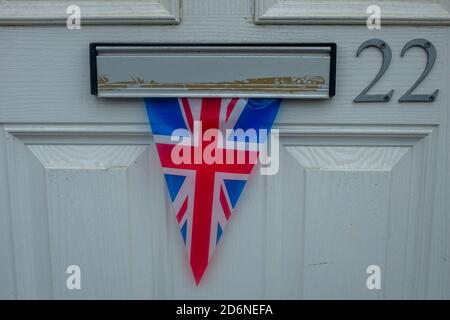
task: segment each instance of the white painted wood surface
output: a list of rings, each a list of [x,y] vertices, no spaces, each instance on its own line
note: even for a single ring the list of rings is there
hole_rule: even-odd
[[[254,24],[251,1],[192,0],[183,2],[183,22],[177,26],[82,26],[81,31],[70,31],[61,26],[21,27],[0,27],[0,250],[0,297],[5,298],[329,298],[450,298],[450,181],[449,42],[449,27],[383,26],[381,31],[368,31],[364,26],[299,26],[291,25],[259,26]],[[337,95],[332,100],[312,102],[289,101],[282,105],[276,126],[281,130],[280,172],[274,176],[256,176],[251,180],[238,205],[237,211],[200,286],[194,285],[175,218],[172,213],[146,119],[143,100],[103,100],[89,95],[88,43],[95,41],[179,42],[336,42],[338,46]],[[406,58],[400,58],[400,50],[406,42],[417,37],[429,38],[439,50],[436,65],[418,91],[429,92],[438,87],[441,91],[436,102],[431,104],[398,104],[397,100],[419,76],[425,64],[425,54],[419,49],[411,49]],[[367,50],[359,59],[354,56],[360,43],[374,37],[385,39],[393,49],[392,65],[372,92],[396,91],[391,103],[355,104],[351,101],[378,72],[381,58],[375,50]],[[65,268],[76,263],[82,268],[82,291],[68,291],[65,286]],[[382,291],[366,290],[366,269],[369,264],[378,264],[382,271]]]
[[[103,0],[79,0],[75,2],[70,0],[0,0],[0,25],[65,25],[69,14],[66,12],[71,5],[77,5],[80,9],[82,23],[94,25],[105,24],[109,25],[114,24],[124,25],[133,24],[176,24],[180,22],[180,0],[117,0],[113,1]]]
[[[255,10],[255,22],[259,24],[324,24],[331,25],[335,24],[354,25],[365,25],[367,20],[368,15],[366,11],[369,6],[376,5],[381,9],[381,15],[382,23],[386,25],[450,25],[449,0],[380,0],[375,2],[370,0],[254,0]]]

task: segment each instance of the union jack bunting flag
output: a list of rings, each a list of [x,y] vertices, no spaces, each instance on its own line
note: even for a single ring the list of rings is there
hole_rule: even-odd
[[[146,107],[156,147],[167,186],[168,192],[187,252],[188,257],[196,284],[200,282],[225,228],[231,217],[248,179],[255,166],[259,150],[258,146],[267,142],[268,135],[278,111],[280,103],[280,99],[243,99],[205,98],[201,99],[175,98],[146,98]]]

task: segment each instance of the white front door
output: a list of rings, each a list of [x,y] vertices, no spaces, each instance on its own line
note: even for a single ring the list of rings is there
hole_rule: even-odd
[[[176,25],[134,25],[97,25],[82,24],[81,30],[68,30],[64,25],[0,25],[0,298],[203,298],[397,298],[450,297],[449,152],[449,30],[447,26],[382,26],[381,30],[369,31],[364,24],[304,25],[282,17],[290,4],[295,16],[299,1],[264,1],[254,10],[253,0],[238,1],[182,0],[181,21]],[[201,284],[197,288],[191,275],[184,247],[170,203],[149,128],[142,99],[107,100],[91,96],[89,88],[89,42],[235,42],[281,42],[298,43],[335,42],[338,48],[336,96],[330,100],[316,101],[285,100],[275,122],[281,133],[279,174],[272,176],[256,176],[250,180]],[[399,54],[407,41],[423,37],[434,44],[438,52],[435,66],[416,93],[426,93],[441,89],[434,103],[399,103],[398,99],[420,75],[426,63],[425,52],[413,47],[402,59]],[[352,101],[373,78],[380,68],[381,58],[376,49],[367,49],[358,59],[355,55],[360,43],[372,38],[382,38],[393,50],[392,64],[371,93],[395,92],[390,103],[356,103]],[[69,290],[66,285],[67,267],[78,265],[81,271],[81,290]],[[380,268],[381,290],[367,288],[367,268],[374,265]],[[161,1],[176,17],[178,1]]]

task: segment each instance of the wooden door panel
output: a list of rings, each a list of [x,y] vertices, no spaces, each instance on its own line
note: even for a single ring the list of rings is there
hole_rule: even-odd
[[[152,276],[152,259],[159,251],[152,241],[164,244],[165,218],[158,215],[160,206],[165,207],[163,188],[158,188],[154,194],[149,188],[163,186],[156,156],[148,150],[151,139],[139,139],[130,132],[126,142],[120,145],[120,134],[103,133],[102,137],[77,130],[70,132],[71,128],[63,127],[53,131],[48,128],[25,128],[27,132],[18,132],[22,129],[9,129],[7,151],[11,194],[10,198],[14,239],[14,254],[17,272],[21,276],[16,278],[18,296],[22,298],[112,298],[129,297],[133,284],[138,293],[148,283],[146,275]],[[82,271],[82,290],[69,291],[66,287],[66,268],[70,265],[79,265]],[[147,267],[147,272],[141,272],[142,264]],[[149,285],[147,296],[153,294]]]
[[[417,230],[427,230],[426,218],[431,216],[432,188],[430,184],[434,176],[434,137],[432,128],[422,128],[417,131],[401,129],[394,134],[392,128],[378,129],[377,137],[371,136],[368,129],[361,128],[363,132],[350,134],[344,137],[314,139],[305,145],[292,143],[285,147],[287,151],[299,164],[296,169],[304,170],[303,191],[304,205],[297,210],[304,215],[303,229],[298,229],[304,233],[303,272],[303,298],[390,298],[417,297],[426,284],[418,282],[420,271],[417,267],[426,259],[426,253],[420,249],[430,239],[421,237]],[[366,286],[366,268],[371,265],[379,265],[383,273],[382,290],[368,290]],[[279,170],[296,170],[285,165]]]

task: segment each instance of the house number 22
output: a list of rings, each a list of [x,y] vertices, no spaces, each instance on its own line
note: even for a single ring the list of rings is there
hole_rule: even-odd
[[[432,68],[435,62],[437,53],[434,45],[429,41],[425,39],[414,39],[407,43],[402,50],[401,55],[402,58],[411,47],[419,47],[425,50],[427,54],[427,63],[425,69],[417,81],[400,97],[399,102],[434,102],[440,90],[436,90],[431,94],[413,94],[413,92],[428,75]],[[373,47],[377,49],[382,53],[383,61],[379,72],[371,82],[354,100],[354,102],[389,102],[393,94],[394,90],[390,90],[387,94],[367,94],[368,91],[379,81],[390,65],[392,57],[392,52],[390,46],[382,40],[378,39],[370,39],[361,44],[356,55],[358,58],[362,51],[370,47]]]

